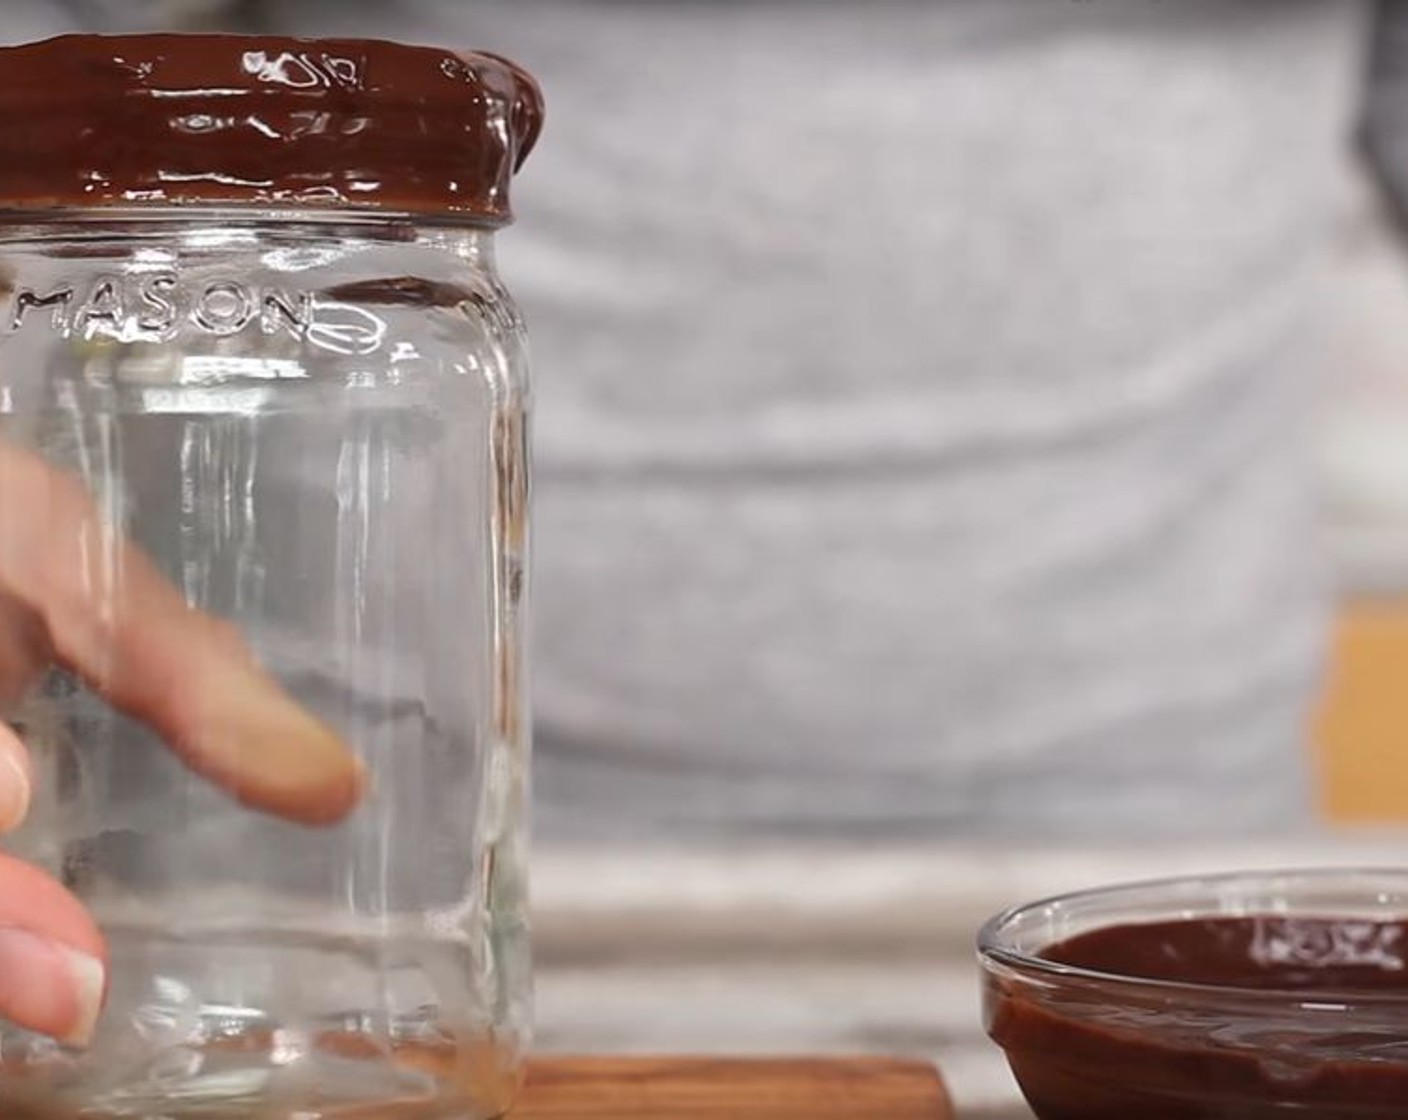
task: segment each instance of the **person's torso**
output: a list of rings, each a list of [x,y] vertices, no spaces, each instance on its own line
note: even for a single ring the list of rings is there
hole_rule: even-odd
[[[290,3],[274,13],[284,30],[472,42],[518,58],[544,81],[548,132],[516,189],[520,224],[503,238],[504,267],[533,327],[538,387],[537,676],[540,818],[549,832],[669,830],[1188,827],[1188,803],[1207,829],[1270,822],[1300,805],[1299,726],[1318,639],[1310,496],[1296,437],[1310,295],[1336,164],[1353,115],[1366,4],[1309,0],[1053,3],[1042,0],[842,3],[390,0],[376,5]]]

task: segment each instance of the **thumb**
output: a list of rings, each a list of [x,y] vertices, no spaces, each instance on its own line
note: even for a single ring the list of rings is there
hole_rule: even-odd
[[[0,853],[0,1017],[19,1026],[75,1046],[85,1045],[90,1039],[103,1002],[106,986],[106,955],[101,936],[81,904],[57,882],[29,864]]]

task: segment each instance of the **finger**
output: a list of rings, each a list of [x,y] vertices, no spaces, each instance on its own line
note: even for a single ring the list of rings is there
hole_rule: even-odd
[[[25,1028],[72,1045],[84,1045],[89,1041],[103,1002],[106,986],[106,951],[97,927],[78,901],[50,877],[22,861],[0,854],[0,1017]]]
[[[0,716],[18,702],[38,680],[46,667],[52,660],[52,654],[32,613],[22,607],[17,601],[0,592]]]
[[[27,752],[19,737],[7,726],[0,722],[0,833],[12,831],[20,825],[27,816],[32,796],[33,778]]]
[[[334,732],[295,703],[257,663],[233,627],[194,610],[145,556],[112,532],[81,485],[29,454],[0,442],[0,589],[37,616],[57,660],[82,678],[118,708],[152,726],[189,765],[249,805],[309,824],[332,823],[349,813],[361,796],[364,772],[346,745]]]

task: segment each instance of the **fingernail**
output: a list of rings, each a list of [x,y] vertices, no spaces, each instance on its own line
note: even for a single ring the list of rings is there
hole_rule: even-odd
[[[57,1039],[70,1046],[83,1047],[91,1041],[101,1012],[106,991],[106,968],[100,960],[64,946],[56,946],[74,979],[77,1002],[77,1016],[73,1027]]]
[[[0,929],[0,1015],[20,1026],[74,1047],[85,1046],[92,1038],[105,993],[106,969],[100,960],[22,929]]]
[[[32,787],[28,769],[12,749],[0,750],[0,834],[12,831],[22,824],[28,813],[32,796]]]

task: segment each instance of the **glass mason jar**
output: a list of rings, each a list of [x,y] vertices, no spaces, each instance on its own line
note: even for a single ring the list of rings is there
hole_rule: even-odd
[[[68,37],[0,52],[0,465],[35,462],[82,489],[100,527],[75,530],[56,505],[9,500],[0,509],[0,536],[49,539],[55,565],[78,564],[93,649],[73,655],[50,616],[36,618],[50,668],[3,716],[25,737],[36,771],[31,817],[7,848],[57,877],[96,917],[109,951],[107,1001],[90,1044],[73,1047],[10,1025],[0,1033],[0,1113],[157,1118],[489,1117],[505,1111],[519,1079],[530,997],[524,878],[528,731],[525,685],[528,398],[521,319],[494,270],[493,231],[509,220],[507,183],[537,136],[542,108],[532,80],[500,58],[369,42],[160,36]],[[239,766],[262,756],[298,767],[299,739],[263,738],[257,701],[220,698],[247,727],[227,771],[178,742],[130,690],[187,704],[184,670],[140,682],[143,609],[134,572],[145,564],[225,641],[242,644],[262,672],[360,759],[363,791],[349,813],[282,820]]]

